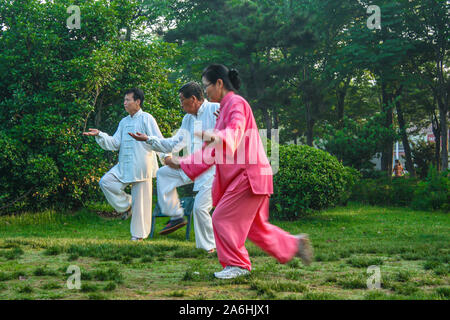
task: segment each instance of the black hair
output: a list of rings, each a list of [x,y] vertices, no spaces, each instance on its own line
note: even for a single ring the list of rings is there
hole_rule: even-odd
[[[214,85],[218,79],[222,79],[225,88],[230,91],[236,91],[240,89],[241,81],[237,70],[233,69],[230,70],[225,66],[221,64],[211,64],[203,72],[201,76],[207,78],[205,79]]]
[[[204,99],[202,87],[196,82],[192,81],[187,83],[180,88],[178,92],[181,93],[187,99],[193,96],[194,96],[200,101]]]
[[[142,107],[144,100],[144,93],[141,89],[137,88],[130,88],[132,89],[128,89],[125,93],[125,95],[132,93],[133,93],[133,98],[135,101],[139,99],[140,101],[140,107]]]

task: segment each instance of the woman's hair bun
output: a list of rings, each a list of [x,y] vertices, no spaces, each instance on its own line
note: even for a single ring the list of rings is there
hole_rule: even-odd
[[[228,73],[228,76],[233,86],[236,90],[239,90],[240,86],[240,80],[238,71],[234,69],[230,69]]]
[[[229,71],[229,75],[230,79],[235,78],[237,78],[238,74],[238,71],[234,69],[232,69]]]

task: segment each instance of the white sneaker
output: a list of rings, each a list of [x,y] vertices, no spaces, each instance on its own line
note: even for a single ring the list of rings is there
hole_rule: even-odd
[[[214,273],[215,277],[221,279],[232,279],[240,276],[244,276],[249,274],[250,272],[246,269],[241,268],[236,266],[226,266],[222,271]]]
[[[131,237],[131,241],[142,241],[142,238],[137,237],[133,236]]]

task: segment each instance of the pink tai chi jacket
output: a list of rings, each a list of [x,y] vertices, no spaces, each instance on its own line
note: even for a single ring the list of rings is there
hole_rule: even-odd
[[[264,149],[250,105],[244,98],[231,91],[220,102],[220,113],[215,126],[214,133],[220,138],[209,145],[205,146],[200,150],[182,159],[180,165],[182,169],[190,179],[194,180],[211,166],[216,164],[216,173],[212,188],[213,205],[216,206],[231,182],[243,175],[247,175],[253,193],[257,195],[269,195],[273,193],[273,183],[272,170]]]

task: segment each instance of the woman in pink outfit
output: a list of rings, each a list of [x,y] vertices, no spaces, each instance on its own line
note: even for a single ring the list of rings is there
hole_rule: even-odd
[[[201,150],[180,160],[179,165],[192,181],[212,165],[216,165],[216,172],[212,189],[213,204],[215,208],[212,219],[218,258],[224,269],[214,274],[217,278],[228,279],[247,274],[251,271],[251,264],[245,244],[247,238],[284,264],[297,255],[306,265],[312,261],[312,249],[307,234],[294,236],[268,222],[269,212],[269,198],[273,191],[272,171],[261,141],[252,110],[247,101],[235,93],[241,86],[237,71],[231,70],[222,65],[214,64],[203,70],[202,81],[210,102],[220,102],[220,113],[217,120],[214,132],[202,132],[205,143]]]

